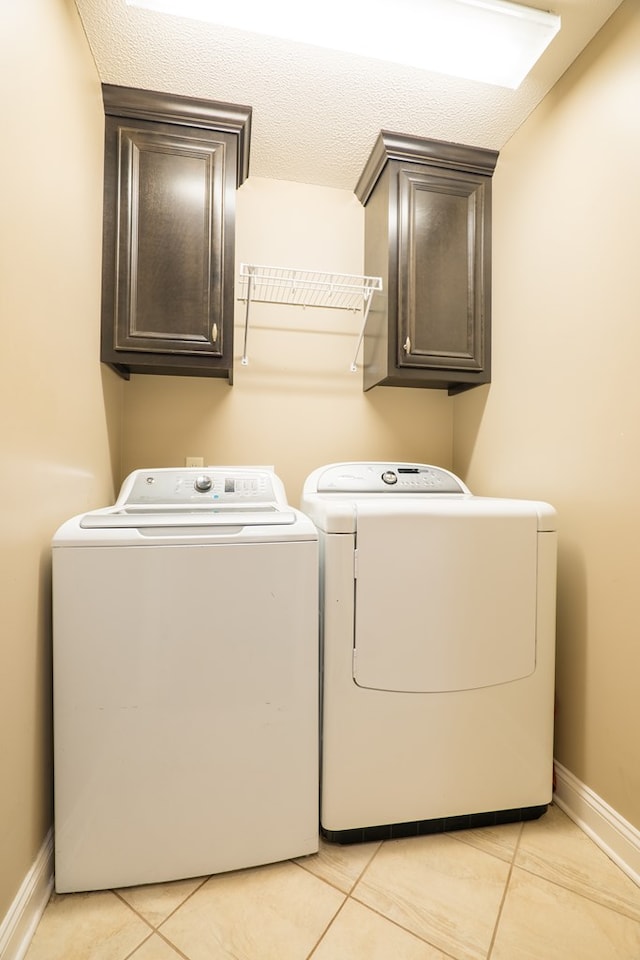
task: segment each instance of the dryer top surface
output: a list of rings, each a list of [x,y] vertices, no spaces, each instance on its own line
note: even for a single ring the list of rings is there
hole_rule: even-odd
[[[354,533],[358,528],[358,518],[365,516],[436,515],[471,519],[475,516],[494,517],[514,517],[531,516],[536,518],[538,531],[556,531],[556,514],[553,507],[541,501],[473,496],[461,479],[443,468],[425,464],[376,462],[331,463],[312,472],[305,481],[300,508],[311,518],[318,529],[328,533]]]

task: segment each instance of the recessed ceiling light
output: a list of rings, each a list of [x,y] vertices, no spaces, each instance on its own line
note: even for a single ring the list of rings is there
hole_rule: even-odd
[[[125,0],[129,5],[337,50],[515,89],[529,72],[560,29],[560,16],[507,0],[367,0],[366,10],[345,0],[325,0],[311,9],[299,0],[244,0],[238,3],[219,0]]]

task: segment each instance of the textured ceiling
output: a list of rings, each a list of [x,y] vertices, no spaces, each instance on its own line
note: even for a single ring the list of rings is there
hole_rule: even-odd
[[[122,0],[76,0],[101,81],[253,106],[250,169],[251,176],[303,182],[353,190],[380,129],[500,150],[613,12],[622,0],[549,0],[549,7],[562,17],[562,30],[520,88],[514,91],[278,39],[130,7]],[[543,7],[544,3],[529,0],[529,5]]]

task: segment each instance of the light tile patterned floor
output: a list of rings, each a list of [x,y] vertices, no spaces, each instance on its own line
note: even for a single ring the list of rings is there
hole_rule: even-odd
[[[640,960],[640,889],[605,856],[592,841],[554,805],[538,822],[351,846],[322,844],[320,854],[294,861],[193,880],[96,893],[52,896],[25,960],[410,960]]]

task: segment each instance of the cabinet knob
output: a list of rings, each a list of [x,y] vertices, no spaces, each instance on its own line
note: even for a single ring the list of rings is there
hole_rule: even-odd
[[[212,342],[213,342],[217,341],[218,337],[218,328],[217,323],[214,322],[212,326],[211,333],[211,338]]]
[[[403,345],[405,353],[410,353],[411,349],[411,343],[410,338],[408,335]]]

